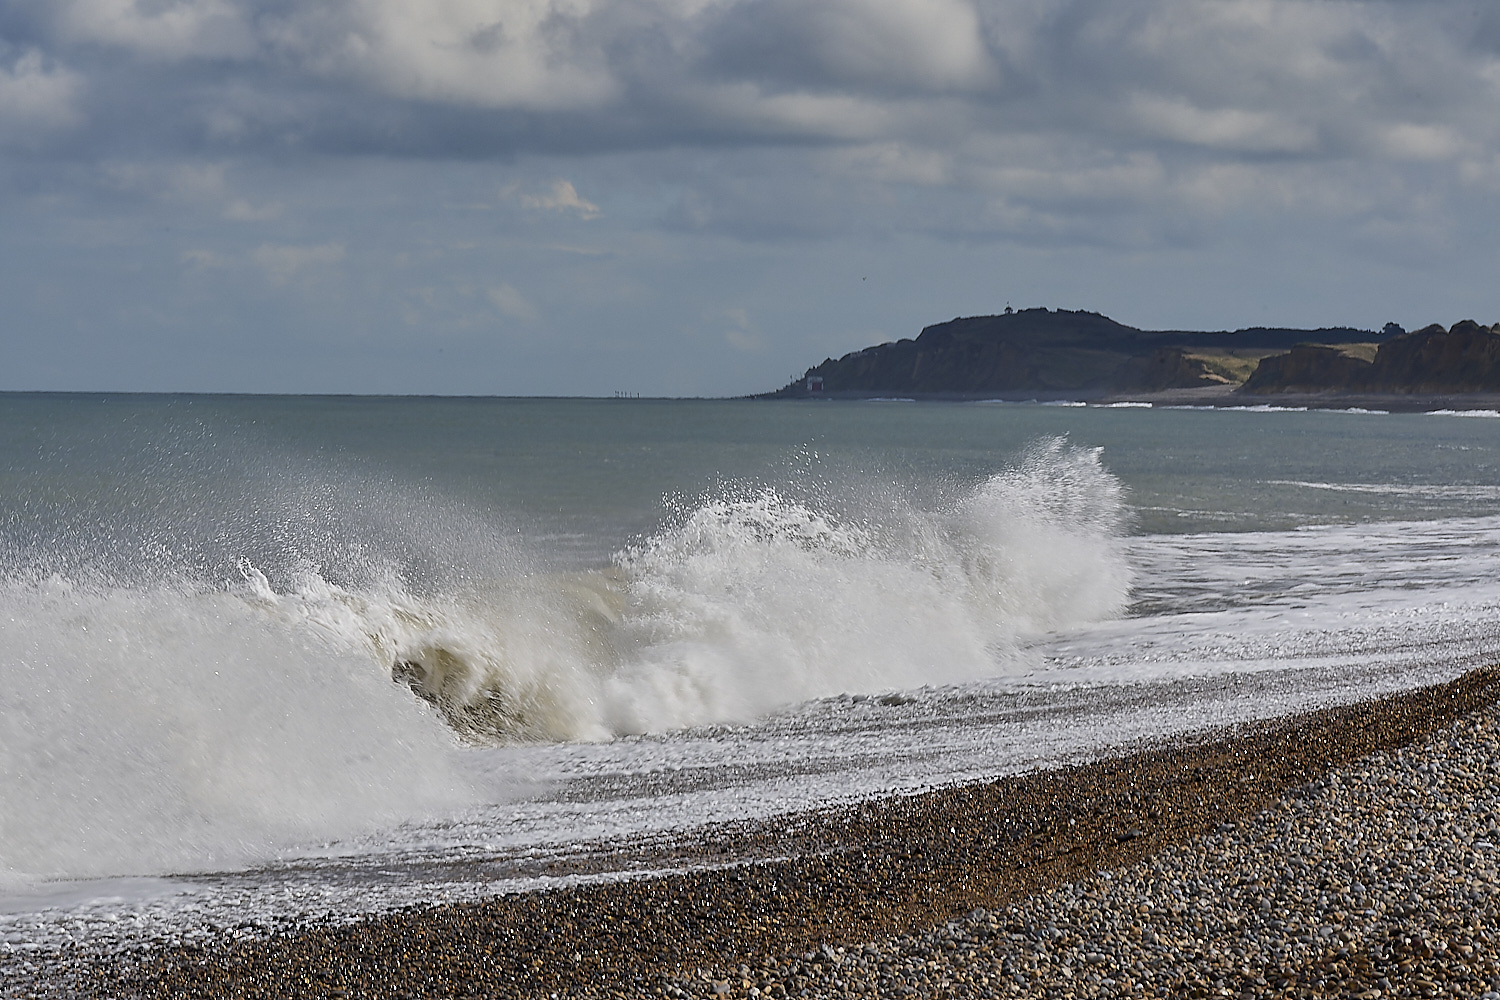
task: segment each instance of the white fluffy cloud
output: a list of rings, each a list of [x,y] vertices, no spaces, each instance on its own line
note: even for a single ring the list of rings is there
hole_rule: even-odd
[[[591,219],[599,217],[602,213],[599,206],[581,197],[571,182],[564,179],[558,179],[553,182],[549,191],[544,194],[518,194],[519,201],[525,208],[558,211],[574,214],[583,219]]]
[[[603,4],[589,0],[430,0],[416,4],[407,0],[347,0],[272,21],[266,44],[294,56],[314,74],[351,80],[389,96],[474,107],[555,110],[601,105],[616,95],[617,84],[596,38],[585,29]]]

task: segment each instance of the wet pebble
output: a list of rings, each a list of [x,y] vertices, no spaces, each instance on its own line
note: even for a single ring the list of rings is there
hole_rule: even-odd
[[[995,997],[1473,997],[1500,1000],[1500,716],[1488,708],[1415,747],[1376,755],[1284,795],[1274,806],[1125,869],[1071,882],[994,911],[981,908],[929,931],[816,954],[767,959],[755,971],[758,994],[732,990],[720,995]],[[674,982],[672,996],[702,997],[704,972]]]
[[[224,928],[128,953],[0,951],[0,997],[337,998],[352,1000],[507,1000],[511,998],[722,997],[1479,997],[1500,991],[1497,849],[1500,819],[1500,671],[1476,671],[1448,684],[1063,769],[867,804],[800,819],[794,850],[781,825],[705,832],[697,856],[715,863],[668,876],[570,887],[471,904],[411,908],[349,925],[296,924],[268,929]]]

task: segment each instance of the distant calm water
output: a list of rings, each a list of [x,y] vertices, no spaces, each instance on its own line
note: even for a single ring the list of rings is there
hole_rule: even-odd
[[[0,690],[0,894],[18,921],[56,906],[58,939],[105,933],[77,915],[122,906],[142,928],[219,908],[347,911],[493,889],[373,876],[401,859],[495,856],[999,774],[1130,740],[1353,697],[1446,676],[1500,653],[1500,419],[1456,416],[996,404],[45,395],[0,395],[0,627],[7,651]],[[280,858],[302,865],[298,878],[248,875],[235,886],[161,873],[238,867]]]

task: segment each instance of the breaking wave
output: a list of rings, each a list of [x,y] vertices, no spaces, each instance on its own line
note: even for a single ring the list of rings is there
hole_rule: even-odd
[[[609,565],[592,571],[551,572],[507,542],[476,537],[429,546],[417,580],[407,556],[384,563],[363,544],[359,573],[337,573],[303,551],[270,566],[263,547],[231,563],[230,580],[207,581],[201,565],[136,581],[16,565],[0,584],[0,631],[12,664],[0,696],[0,873],[37,875],[122,873],[233,864],[280,844],[328,839],[473,801],[454,746],[594,739],[750,718],[805,699],[958,681],[1007,671],[1029,636],[1117,614],[1127,603],[1130,579],[1121,541],[1127,515],[1122,488],[1093,451],[1050,439],[1031,447],[1008,468],[928,501],[866,484],[732,484],[672,507],[660,528],[619,549]],[[474,519],[435,517],[410,507],[377,527],[384,538],[396,521],[446,532],[479,530]],[[446,577],[431,568],[445,551],[458,563]]]
[[[189,586],[112,587],[50,578],[0,582],[0,638],[7,652],[6,682],[0,689],[0,878],[121,874],[226,866],[265,856],[267,846],[343,837],[420,812],[463,805],[470,794],[452,764],[451,740],[436,721],[412,710],[411,699],[370,668],[369,656],[351,656],[322,637],[277,626],[237,594]]]
[[[552,574],[461,598],[417,599],[394,586],[375,596],[343,593],[314,577],[292,593],[278,595],[257,579],[260,600],[337,628],[354,641],[367,640],[376,659],[442,712],[458,734],[473,742],[590,739],[752,718],[781,706],[836,693],[878,691],[965,680],[1004,671],[1027,636],[1117,614],[1126,604],[1131,578],[1119,542],[1126,511],[1120,484],[1100,465],[1098,453],[1053,440],[1035,446],[1016,463],[931,510],[896,497],[860,507],[844,498],[800,498],[770,487],[734,490],[680,506],[665,528],[617,552],[611,567],[592,573]]]

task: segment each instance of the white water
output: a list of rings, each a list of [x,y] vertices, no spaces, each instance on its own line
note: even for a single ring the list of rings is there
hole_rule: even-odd
[[[0,642],[7,654],[6,684],[0,692],[0,782],[7,806],[0,814],[0,870],[15,875],[116,874],[231,865],[264,856],[268,847],[311,837],[335,837],[406,818],[415,810],[456,807],[471,799],[455,770],[443,728],[377,672],[316,631],[285,627],[234,594],[188,588],[79,586],[56,578],[0,584]]]
[[[235,865],[296,843],[337,838],[463,805],[475,795],[455,766],[455,743],[436,715],[470,746],[589,739],[750,720],[785,706],[844,692],[877,692],[970,680],[1011,670],[1018,643],[1041,633],[1115,615],[1126,603],[1130,581],[1119,534],[1125,518],[1121,488],[1093,452],[1052,440],[933,510],[899,497],[862,507],[851,497],[793,500],[772,489],[732,490],[686,505],[658,531],[619,552],[612,569],[546,574],[505,563],[477,580],[474,565],[455,589],[414,592],[395,571],[373,574],[359,587],[336,586],[307,564],[280,591],[247,559],[230,583],[85,584],[59,578],[13,579],[0,586],[0,638],[17,666],[0,702],[0,766],[8,807],[0,817],[0,870],[27,876],[116,875]]]
[[[391,669],[440,710],[467,742],[481,744],[592,739],[751,719],[789,704],[843,692],[873,692],[972,679],[1004,670],[1017,641],[1040,632],[1115,615],[1126,603],[1130,580],[1119,535],[1124,513],[1120,486],[1099,464],[1098,455],[1053,441],[1030,450],[1015,467],[990,477],[939,510],[923,510],[900,498],[854,517],[762,487],[686,504],[657,532],[620,552],[608,570],[494,579],[483,589],[416,597],[394,579],[353,594],[306,573],[286,593],[277,593],[254,567],[245,567],[254,600],[273,614],[338,638],[352,652],[365,650],[376,668]]]
[[[6,650],[0,712],[0,954],[77,940],[105,949],[212,924],[325,912],[337,917],[536,884],[535,861],[587,854],[601,838],[673,835],[709,822],[757,819],[1090,756],[1129,742],[1413,687],[1500,657],[1498,458],[1488,421],[1306,412],[1210,412],[1088,407],[748,407],[724,403],[609,409],[584,402],[210,401],[221,422],[187,434],[169,420],[180,400],[131,404],[146,428],[123,436],[77,401],[27,401],[49,444],[34,456],[0,434],[0,637]],[[293,455],[222,430],[275,417],[277,441],[307,431],[338,454]],[[829,461],[803,462],[803,444],[826,430],[844,435]],[[1053,436],[1065,432],[1110,451],[1067,448]],[[1131,535],[1132,508],[1148,529],[1183,533]],[[363,447],[373,469],[340,456]]]
[[[563,863],[614,839],[669,835],[709,823],[781,816],[871,796],[897,794],[1083,758],[1137,741],[1342,702],[1442,680],[1500,657],[1500,588],[1491,571],[1500,550],[1500,518],[1310,528],[1299,531],[1139,537],[1123,546],[1140,577],[1140,607],[1129,616],[1016,641],[1001,675],[957,684],[914,687],[887,698],[847,694],[794,704],[746,725],[714,725],[603,742],[566,742],[448,752],[480,802],[347,837],[321,848],[306,843],[269,867],[218,876],[58,881],[0,895],[0,949],[84,942],[115,948],[159,936],[191,938],[203,927],[319,913],[343,920],[391,907],[476,897],[556,882],[533,873],[542,861]]]

